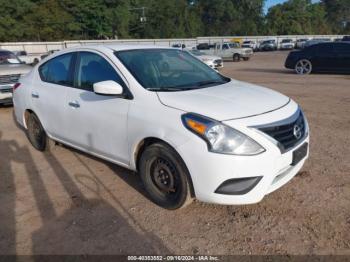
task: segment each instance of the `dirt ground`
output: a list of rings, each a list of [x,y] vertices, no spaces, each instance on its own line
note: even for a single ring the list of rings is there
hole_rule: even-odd
[[[284,93],[300,103],[308,118],[311,129],[311,155],[302,172],[283,188],[265,197],[261,203],[248,206],[226,206],[212,205],[196,202],[185,209],[171,212],[158,207],[148,199],[137,175],[125,169],[65,147],[57,147],[52,154],[43,154],[34,150],[29,143],[23,131],[16,127],[12,115],[12,107],[0,107],[0,254],[216,254],[350,254],[350,76],[319,74],[307,76],[298,76],[282,68],[287,52],[257,53],[249,62],[226,63],[223,73],[234,78],[266,86]]]

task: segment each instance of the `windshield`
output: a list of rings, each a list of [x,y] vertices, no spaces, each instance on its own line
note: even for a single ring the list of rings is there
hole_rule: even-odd
[[[240,46],[240,44],[238,43],[231,43],[229,44],[230,48],[239,48]]]
[[[291,43],[293,41],[290,39],[286,39],[282,40],[282,43]]]
[[[263,44],[273,44],[274,42],[274,40],[266,40],[268,41],[263,41],[262,45]]]
[[[0,51],[0,64],[20,64],[21,62],[12,52],[6,51]]]
[[[186,51],[169,49],[141,49],[139,50],[131,50],[115,52],[116,55],[141,85],[145,88],[152,91],[178,91],[203,88],[215,85],[223,84],[231,80],[225,77],[224,77],[194,57]]]

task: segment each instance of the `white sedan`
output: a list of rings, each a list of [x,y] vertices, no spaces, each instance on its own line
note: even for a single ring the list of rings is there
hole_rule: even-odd
[[[29,140],[36,149],[42,151],[50,149],[54,140],[138,172],[151,199],[160,206],[170,209],[184,207],[195,198],[201,201],[228,205],[258,203],[265,196],[288,182],[299,172],[308,156],[309,142],[309,131],[307,121],[300,107],[291,99],[272,90],[225,77],[201,62],[185,51],[168,48],[148,46],[113,45],[82,47],[57,52],[38,64],[31,73],[20,79],[14,90],[14,106],[16,119],[26,130]]]
[[[224,67],[223,59],[220,57],[216,56],[208,55],[203,52],[202,52],[199,50],[190,50],[189,52],[194,56],[206,64],[210,67],[216,69],[220,69]]]

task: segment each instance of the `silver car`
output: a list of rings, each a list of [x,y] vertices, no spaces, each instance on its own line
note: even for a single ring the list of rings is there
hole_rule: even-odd
[[[206,64],[210,67],[216,69],[223,68],[223,60],[221,57],[217,56],[206,55],[205,53],[198,50],[190,50],[189,52],[194,56]]]
[[[25,64],[18,59],[18,57],[11,52],[6,50],[0,50],[0,104],[7,104],[12,103],[12,94],[14,85],[17,83],[20,76],[25,74],[29,72],[32,68],[31,66]]]

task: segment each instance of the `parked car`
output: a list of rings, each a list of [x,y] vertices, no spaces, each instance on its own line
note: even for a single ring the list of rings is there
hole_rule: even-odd
[[[25,51],[14,51],[13,53],[22,61],[26,63],[27,64],[31,65],[35,65],[40,61],[40,57],[39,56],[31,55],[27,55],[29,54]]]
[[[301,39],[297,39],[296,43],[295,44],[295,48],[298,49],[303,49],[306,42],[310,40],[307,38],[303,38]]]
[[[248,40],[247,41],[243,41],[242,48],[250,48],[254,51],[257,51],[258,47],[257,42]]]
[[[176,43],[178,44],[173,44],[172,47],[174,48],[181,49],[185,49],[186,47],[186,45],[184,44]]]
[[[68,49],[58,52],[40,64],[28,75],[22,78],[14,91],[14,109],[16,119],[26,130],[29,140],[36,149],[42,151],[48,150],[54,140],[138,172],[146,190],[153,201],[164,208],[175,209],[190,203],[193,198],[206,202],[222,204],[251,204],[261,201],[265,195],[276,190],[288,182],[299,172],[308,156],[309,132],[307,121],[300,107],[292,100],[276,91],[224,77],[185,51],[170,48],[147,46],[112,45],[108,47],[102,45]]]
[[[312,72],[350,72],[350,43],[342,42],[330,42],[328,43],[322,43],[313,45],[306,48],[300,51],[291,52],[287,58],[285,63],[285,67],[289,69],[294,69],[297,74],[309,74]]]
[[[344,36],[342,39],[342,41],[346,42],[350,42],[350,36]]]
[[[282,39],[281,43],[280,44],[280,50],[290,50],[294,49],[295,45],[294,41],[291,39]]]
[[[17,83],[21,75],[28,73],[33,67],[26,65],[17,58],[12,52],[5,50],[0,50],[0,104],[8,104],[12,103],[12,93],[14,85]]]
[[[277,45],[276,40],[265,40],[263,41],[262,41],[259,47],[260,50],[263,51],[273,51],[277,50]]]
[[[41,60],[42,60],[51,55],[54,54],[54,53],[60,51],[58,50],[51,50],[45,53],[46,54],[41,55]]]
[[[219,69],[224,67],[223,60],[221,57],[215,56],[211,56],[207,55],[203,52],[198,50],[190,50],[189,52],[197,58],[206,64],[210,67],[215,69]]]
[[[308,41],[304,44],[304,48],[317,44],[327,42],[331,42],[331,39],[327,38],[323,39],[313,39]]]
[[[231,43],[215,43],[211,45],[206,43],[201,44],[197,45],[197,50],[201,50],[203,52],[208,55],[212,55],[222,57],[223,59],[230,60],[234,60],[232,61],[237,62],[243,59],[244,61],[248,61],[253,54],[253,50],[250,48],[241,48],[239,44],[230,42]]]

